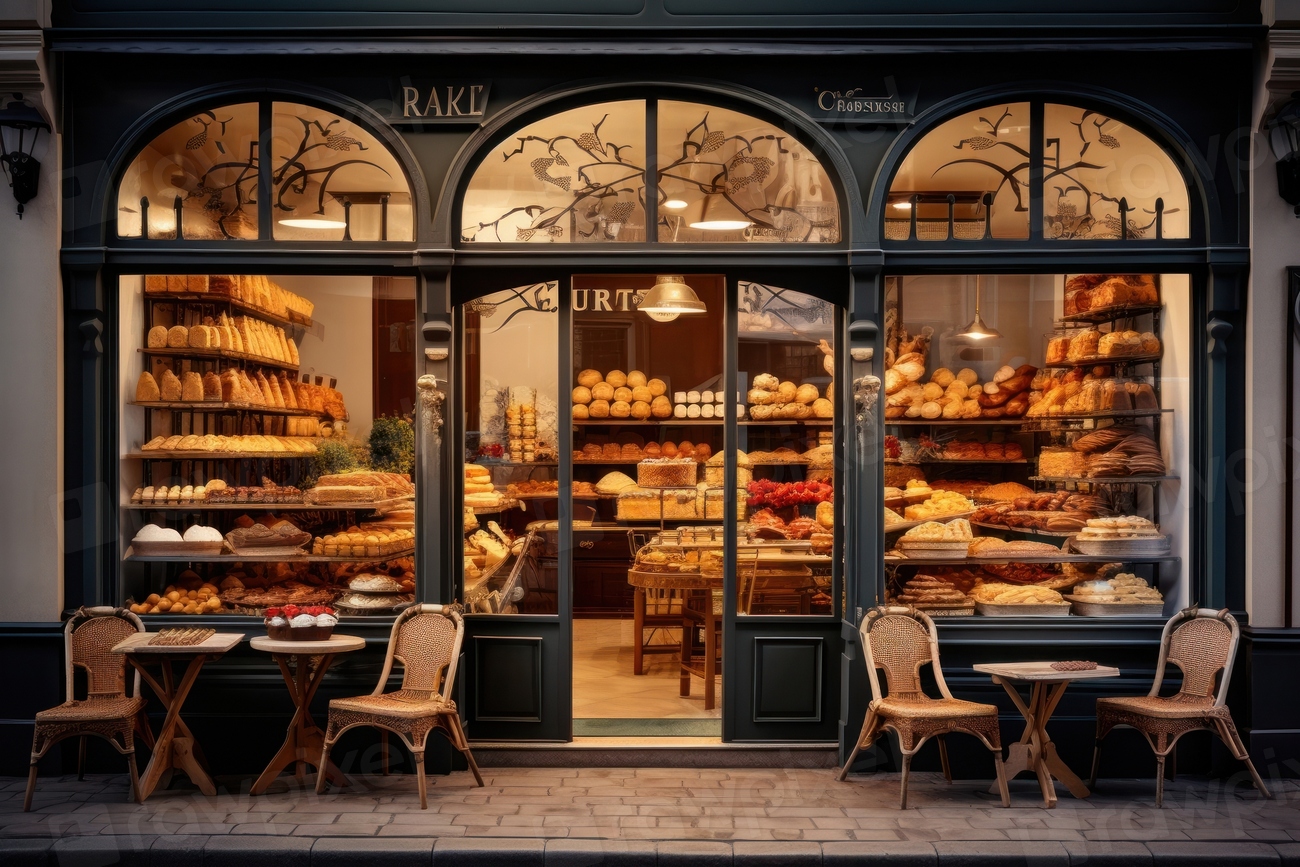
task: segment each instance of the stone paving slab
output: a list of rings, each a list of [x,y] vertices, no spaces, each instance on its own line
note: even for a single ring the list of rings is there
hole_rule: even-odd
[[[180,782],[141,805],[129,804],[124,776],[41,778],[31,813],[22,813],[23,781],[0,779],[0,867],[150,867],[181,863],[198,867],[324,867],[343,864],[498,865],[513,867],[629,867],[888,864],[957,867],[980,865],[1086,865],[1090,867],[1156,867],[1163,864],[1300,865],[1300,782],[1273,779],[1274,800],[1265,800],[1239,782],[1183,778],[1166,786],[1165,808],[1155,810],[1151,780],[1103,780],[1090,798],[1078,801],[1058,786],[1058,807],[1045,810],[1032,779],[1013,781],[1011,809],[1002,808],[979,779],[946,784],[938,774],[912,774],[907,811],[897,809],[898,775],[856,776],[841,784],[819,769],[565,769],[485,769],[485,787],[476,788],[466,773],[430,778],[428,810],[421,810],[412,776],[355,777],[350,788],[321,795],[287,777],[261,797],[248,795],[249,779],[221,779],[221,793],[211,799]]]

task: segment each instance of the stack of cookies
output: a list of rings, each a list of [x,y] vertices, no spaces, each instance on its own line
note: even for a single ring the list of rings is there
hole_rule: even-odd
[[[938,577],[919,572],[906,582],[894,601],[899,603],[909,605],[933,615],[942,614],[965,615],[973,612],[974,602],[958,588]]]

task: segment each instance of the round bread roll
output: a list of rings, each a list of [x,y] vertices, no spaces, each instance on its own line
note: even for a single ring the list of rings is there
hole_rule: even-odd
[[[636,400],[631,405],[631,417],[642,420],[650,418],[652,414],[650,402],[642,400]]]
[[[798,390],[794,383],[789,381],[785,381],[780,383],[777,393],[777,402],[782,403],[794,402]]]
[[[667,385],[661,379],[649,379],[646,385],[654,396],[664,395],[667,391]]]
[[[965,399],[968,393],[968,388],[966,384],[959,380],[955,379],[946,387],[945,394],[948,396],[959,399]]]
[[[678,456],[678,450],[676,444],[669,442],[664,442],[661,447],[661,457],[672,458]]]
[[[790,415],[789,417],[802,420],[808,419],[813,417],[813,410],[811,405],[799,403],[787,405]]]
[[[774,399],[774,394],[770,391],[755,388],[750,390],[747,395],[748,402],[756,405],[771,404]]]
[[[601,382],[603,378],[599,371],[592,369],[585,369],[579,372],[575,380],[578,385],[588,388],[592,388],[597,384]]]
[[[661,456],[661,448],[659,444],[651,441],[644,446],[644,453],[648,459]]]
[[[575,419],[585,419],[589,418],[589,409],[587,405],[583,404],[575,404],[573,407],[573,412],[572,417]]]
[[[654,396],[646,385],[640,385],[631,388],[632,401],[640,401],[648,403],[652,401]]]
[[[631,406],[629,402],[624,400],[615,400],[610,406],[609,413],[611,417],[618,418],[626,418],[630,416],[631,412]]]
[[[616,387],[614,391],[614,399],[616,400],[630,403],[634,398],[632,389],[625,386]]]
[[[769,404],[751,406],[749,412],[751,417],[755,420],[767,420],[773,417],[773,406]]]
[[[626,386],[627,382],[627,376],[623,371],[615,369],[609,372],[605,377],[605,381],[615,388]]]
[[[798,403],[805,404],[810,404],[819,398],[819,390],[815,385],[809,384],[804,384],[799,386],[796,392],[795,399]]]
[[[642,372],[638,370],[632,370],[627,373],[626,386],[634,388],[645,386],[648,381],[647,376]]]
[[[814,416],[818,418],[833,418],[834,414],[833,405],[830,400],[824,398],[820,398],[813,402],[812,407]]]
[[[931,378],[931,382],[937,384],[942,388],[947,388],[956,378],[952,371],[946,368],[939,368],[932,373]]]
[[[573,389],[572,396],[573,403],[578,404],[589,404],[593,398],[591,390],[585,386],[578,386]]]
[[[923,401],[936,401],[944,395],[944,388],[937,383],[929,382],[923,388]]]
[[[833,401],[834,399],[835,383],[832,381],[827,387],[824,396],[827,399]]]
[[[706,443],[695,444],[694,451],[696,461],[705,462],[712,456],[711,447]]]
[[[592,418],[607,418],[610,414],[610,404],[608,400],[604,399],[595,399],[588,407],[589,416]]]
[[[650,402],[651,415],[656,418],[666,418],[671,417],[673,410],[671,401],[665,395],[660,395],[653,398]]]
[[[691,441],[685,440],[677,445],[678,457],[695,457],[695,446]]]
[[[968,386],[968,387],[977,384],[979,380],[978,374],[970,368],[964,368],[957,373],[956,378]]]
[[[755,376],[751,384],[752,387],[770,391],[774,391],[779,388],[780,382],[776,377],[770,374],[764,373]]]
[[[594,400],[610,401],[614,399],[615,390],[614,386],[607,382],[602,382],[597,383],[591,387],[592,396]]]

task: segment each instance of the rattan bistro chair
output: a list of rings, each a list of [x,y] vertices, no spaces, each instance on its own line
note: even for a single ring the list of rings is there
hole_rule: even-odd
[[[316,786],[317,794],[324,791],[330,751],[337,740],[346,730],[359,726],[369,726],[396,733],[412,753],[416,764],[421,808],[427,808],[424,756],[427,739],[432,731],[441,728],[456,749],[463,753],[479,787],[484,784],[464,733],[455,703],[451,698],[464,632],[464,624],[459,610],[450,606],[423,604],[409,607],[397,618],[392,630],[385,664],[374,692],[368,696],[330,700],[328,722]],[[383,693],[395,660],[403,665],[402,687],[393,693]]]
[[[997,708],[993,705],[970,702],[953,698],[945,682],[939,662],[938,646],[933,621],[924,613],[909,607],[877,607],[869,611],[859,629],[873,695],[859,739],[836,779],[843,781],[861,749],[869,747],[883,729],[892,729],[898,737],[903,760],[899,808],[906,809],[908,777],[912,758],[929,737],[937,737],[945,779],[952,781],[945,740],[947,732],[963,732],[978,738],[994,755],[995,770],[1004,808],[1011,805],[1002,761]],[[929,662],[943,698],[931,699],[921,689],[920,669]],[[884,669],[888,695],[882,695],[876,668]]]
[[[127,758],[130,774],[132,800],[139,802],[139,780],[134,748],[134,735],[138,730],[147,744],[152,747],[153,739],[143,714],[146,701],[141,694],[139,672],[135,674],[131,694],[126,692],[124,655],[110,653],[113,647],[135,633],[145,631],[144,625],[136,615],[124,609],[109,607],[82,608],[70,618],[65,626],[66,700],[62,705],[36,713],[28,782],[23,807],[25,812],[30,810],[38,773],[38,762],[54,744],[71,737],[79,737],[78,779],[84,774],[87,736],[102,737]],[[77,667],[86,671],[87,699],[75,699],[74,672]]]
[[[1259,791],[1268,799],[1272,796],[1253,764],[1239,736],[1225,701],[1239,637],[1239,628],[1235,618],[1226,610],[1187,608],[1170,618],[1163,629],[1159,659],[1153,685],[1146,697],[1100,698],[1096,702],[1097,732],[1089,788],[1095,787],[1099,764],[1102,739],[1115,727],[1131,727],[1142,733],[1152,748],[1157,758],[1156,807],[1162,806],[1166,758],[1172,753],[1179,738],[1190,731],[1209,730],[1216,732],[1237,759],[1245,763]],[[1179,692],[1169,696],[1159,695],[1168,662],[1178,665],[1184,677]]]

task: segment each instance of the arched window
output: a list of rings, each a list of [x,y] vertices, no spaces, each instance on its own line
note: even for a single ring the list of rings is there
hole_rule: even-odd
[[[837,243],[841,236],[840,204],[829,176],[813,152],[791,134],[766,121],[733,110],[691,102],[653,100],[656,123],[648,124],[649,100],[630,100],[590,105],[557,113],[509,133],[479,164],[462,196],[461,242],[599,243],[647,241],[647,212],[653,212],[656,229],[649,240],[665,243]],[[646,207],[646,153],[654,152],[658,188]]]
[[[1164,149],[1148,136],[1098,110],[1060,104],[1044,103],[1041,129],[1032,129],[1030,102],[996,104],[963,114],[937,125],[911,147],[890,185],[884,218],[886,241],[927,241],[1007,239],[1115,240],[1186,239],[1190,234],[1188,190],[1179,169]],[[1036,137],[1042,153],[1042,182],[1035,186],[1030,175]],[[1041,198],[1044,224],[1036,228],[1030,225],[1031,199]]]
[[[268,224],[274,240],[338,241],[411,241],[414,236],[414,216],[410,183],[398,160],[380,140],[360,125],[322,108],[290,102],[249,102],[198,111],[159,134],[131,161],[118,187],[117,237],[167,241],[179,238],[185,240],[258,240]],[[270,138],[270,178],[263,181],[258,142]]]

